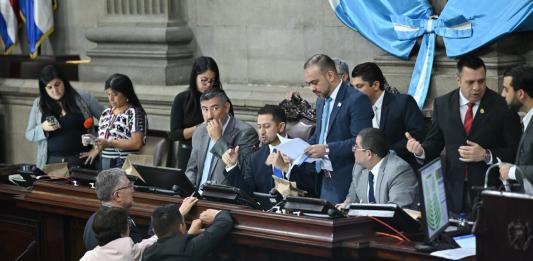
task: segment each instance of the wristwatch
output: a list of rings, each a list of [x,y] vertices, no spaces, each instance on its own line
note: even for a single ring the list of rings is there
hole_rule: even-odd
[[[323,144],[325,145],[325,149],[326,155],[328,155],[330,151],[329,149],[329,145],[327,144]]]
[[[491,162],[492,157],[491,155],[491,151],[487,149],[486,148],[486,152],[484,156],[484,161],[486,164],[490,164]]]

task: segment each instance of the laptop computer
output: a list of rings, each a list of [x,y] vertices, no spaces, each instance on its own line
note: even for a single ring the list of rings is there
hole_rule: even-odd
[[[196,190],[194,186],[187,177],[182,169],[152,166],[140,164],[133,164],[134,167],[144,180],[145,182],[139,179],[134,183],[143,189],[143,187],[149,191],[171,194],[178,194],[182,197],[187,197],[192,195]]]

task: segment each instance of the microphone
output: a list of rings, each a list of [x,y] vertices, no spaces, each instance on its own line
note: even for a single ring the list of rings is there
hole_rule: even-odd
[[[497,161],[498,162],[491,165],[487,169],[485,174],[484,185],[483,189],[488,189],[488,180],[490,172],[493,168],[498,167],[502,164],[501,160],[497,157],[496,156]],[[504,189],[508,190],[507,189],[509,185],[507,181],[507,187]],[[504,182],[504,187],[505,185],[505,180]],[[510,187],[509,190],[510,192]]]

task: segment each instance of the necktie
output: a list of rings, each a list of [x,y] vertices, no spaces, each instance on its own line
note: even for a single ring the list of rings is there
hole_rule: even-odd
[[[373,120],[373,127],[375,128],[379,128],[380,123],[379,118],[380,114],[379,116],[379,110],[377,106],[373,106],[374,117]]]
[[[272,167],[273,169],[273,174],[277,177],[282,179],[284,178],[282,170],[278,168],[273,165]],[[274,149],[273,148],[272,153],[277,153],[277,151],[278,150]]]
[[[476,104],[470,102],[467,104],[468,108],[465,115],[464,124],[464,130],[467,135],[470,134],[471,129],[473,121],[473,106]]]
[[[368,194],[368,199],[369,203],[376,203],[375,197],[374,194],[374,176],[372,172],[370,170],[368,173],[368,187],[369,185]]]
[[[332,99],[333,98],[329,97],[325,100],[323,111],[322,113],[321,130],[319,138],[319,143],[317,144],[323,144],[325,140],[325,138],[327,131],[329,119],[330,103]],[[316,173],[320,172],[321,168],[321,161],[319,160],[320,161],[316,161]]]
[[[210,151],[214,145],[214,143],[210,138],[209,143],[207,150],[206,157],[204,162],[204,166],[201,179],[199,186],[199,188],[205,183],[207,182],[210,172],[211,164],[213,159],[213,155]],[[204,192],[200,190],[200,194],[202,194]]]

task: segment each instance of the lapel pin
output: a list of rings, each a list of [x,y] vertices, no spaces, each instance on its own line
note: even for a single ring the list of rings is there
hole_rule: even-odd
[[[480,108],[480,113],[483,114],[485,113],[485,110],[482,108]]]
[[[341,107],[342,103],[340,101],[337,105],[337,107]]]

